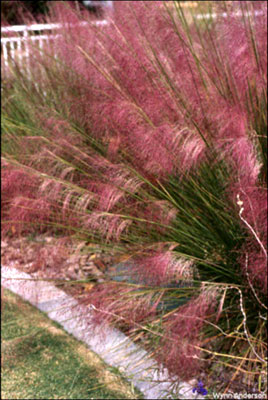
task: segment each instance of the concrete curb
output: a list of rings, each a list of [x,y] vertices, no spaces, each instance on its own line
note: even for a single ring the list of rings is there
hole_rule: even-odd
[[[77,339],[84,342],[89,348],[97,354],[108,364],[119,369],[132,384],[141,391],[146,399],[156,399],[171,398],[173,397],[166,397],[171,388],[167,370],[165,369],[160,373],[156,373],[156,362],[148,356],[147,352],[132,342],[128,337],[118,330],[108,326],[104,329],[93,326],[92,317],[92,312],[90,308],[79,304],[76,300],[51,284],[47,282],[34,280],[30,275],[11,267],[2,266],[2,275],[1,280],[2,286],[17,294],[48,315],[48,317],[61,325],[67,332],[71,334]],[[182,382],[180,386],[180,391],[176,398],[187,399],[197,398],[192,392],[192,386],[187,383]]]

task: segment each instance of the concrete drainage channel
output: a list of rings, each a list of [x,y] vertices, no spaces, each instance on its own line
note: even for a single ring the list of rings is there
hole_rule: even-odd
[[[105,327],[105,331],[100,328],[93,327],[92,318],[92,312],[90,308],[79,304],[74,298],[68,295],[48,282],[35,280],[28,274],[11,267],[2,266],[2,275],[1,280],[2,286],[17,294],[39,309],[47,314],[49,318],[60,324],[67,332],[71,334],[77,339],[84,342],[88,347],[102,358],[110,366],[117,367],[128,380],[143,393],[145,399],[162,399],[166,398],[173,399],[169,394],[171,386],[166,368],[160,373],[156,373],[156,362],[148,356],[147,352],[132,342],[128,337],[118,330],[109,326]],[[187,383],[181,382],[179,392],[175,398],[187,399],[198,398],[192,392],[192,386]]]

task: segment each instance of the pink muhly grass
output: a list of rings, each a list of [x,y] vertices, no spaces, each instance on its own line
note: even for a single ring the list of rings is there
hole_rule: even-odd
[[[117,188],[110,184],[104,184],[102,189],[101,192],[98,208],[103,211],[110,211],[114,206],[124,195],[123,191],[118,188]]]
[[[224,51],[225,57],[227,57],[230,63],[230,68],[234,76],[241,95],[243,95],[247,88],[247,79],[256,79],[257,86],[262,85],[267,76],[267,58],[265,55],[267,47],[267,3],[263,1],[257,2],[255,3],[259,3],[259,11],[263,11],[263,15],[260,17],[253,15],[247,18],[246,13],[253,11],[255,2],[247,1],[245,2],[240,2],[238,11],[245,14],[245,21],[241,17],[241,23],[237,23],[237,18],[232,16],[228,17],[228,24],[224,21],[219,21],[219,28],[222,32],[221,41],[220,45]],[[256,60],[254,49],[255,44],[258,60]],[[236,37],[237,39],[235,45],[232,38]],[[252,36],[254,41],[254,46],[252,40]],[[239,67],[243,64],[243,68]]]
[[[251,142],[247,139],[242,137],[233,144],[232,149],[232,161],[235,166],[236,174],[233,178],[229,188],[230,197],[232,198],[233,203],[237,203],[237,215],[242,211],[241,216],[246,222],[240,219],[241,226],[247,233],[249,237],[248,243],[243,249],[240,264],[242,269],[246,274],[245,263],[245,254],[248,254],[247,268],[250,279],[260,287],[262,291],[266,292],[267,288],[266,284],[267,280],[267,253],[266,258],[252,231],[247,224],[249,224],[266,250],[267,251],[267,192],[265,188],[261,187],[258,181],[260,167],[255,150]],[[237,201],[238,196],[241,206]]]
[[[101,211],[107,211],[116,210],[116,206],[122,209],[122,206],[127,204],[127,198],[132,198],[132,195],[135,195],[143,185],[143,181],[135,176],[124,168],[123,165],[109,163],[108,169],[104,163],[102,170],[103,170],[102,177],[103,183],[99,182],[96,189],[96,193],[99,195],[99,200],[97,208]]]
[[[38,226],[38,228],[42,230],[46,225],[50,218],[51,213],[50,204],[43,199],[39,199],[27,198],[17,196],[11,203],[7,215],[7,225],[15,227],[17,233],[36,231],[36,223]]]
[[[251,280],[254,285],[256,283],[258,288],[265,294],[267,293],[267,210],[267,192],[262,188],[251,186],[247,186],[245,187],[237,187],[238,199],[238,210],[243,228],[247,231],[248,235],[247,243],[244,245],[242,255],[240,259],[240,264],[243,271],[247,276],[247,279]]]
[[[1,175],[2,205],[2,210],[4,209],[6,204],[14,199],[18,195],[22,194],[30,196],[33,192],[36,187],[38,179],[31,179],[26,173],[19,169],[17,169],[7,164],[4,164],[2,170]]]
[[[161,143],[161,136],[154,135],[147,129],[141,128],[143,129],[136,130],[134,135],[130,138],[131,142],[131,146],[134,150],[134,156],[137,162],[141,164],[146,172],[148,172],[160,177],[164,174],[171,174],[173,169],[173,161],[170,154],[165,147]]]
[[[36,198],[39,179],[29,175],[21,169],[15,168],[8,164],[4,163],[2,171],[2,181],[1,185],[2,195],[2,207],[1,212],[6,222],[3,226],[3,233],[7,232],[12,226],[16,228],[16,232],[28,231],[36,228],[31,227],[29,223],[38,221],[43,222],[47,221],[49,214],[49,207],[46,201],[42,199],[38,200]]]
[[[239,195],[240,199],[243,203],[243,216],[247,221],[257,231],[258,235],[262,235],[266,233],[267,221],[266,217],[267,215],[267,193],[265,188],[260,187],[256,181],[249,180],[250,176],[247,175],[244,169],[245,173],[239,177],[238,182],[232,183],[230,190],[230,194],[232,197],[234,203],[237,203],[237,196]],[[237,214],[240,210],[237,205]],[[254,178],[257,176],[255,174]],[[245,229],[247,227],[244,225]]]
[[[263,297],[263,295],[267,297],[267,276],[268,272],[267,263],[267,258],[263,252],[256,244],[251,241],[248,245],[243,247],[243,255],[240,260],[241,268],[248,281],[250,282],[249,285],[252,286],[259,296]]]
[[[117,136],[113,136],[108,139],[108,143],[107,156],[108,156],[110,160],[115,160],[120,148],[121,139],[120,138],[118,134]]]
[[[92,26],[82,27],[77,24],[81,19],[71,8],[57,1],[54,10],[57,20],[69,24],[62,32],[63,36],[55,43],[55,50],[63,64],[51,63],[51,57],[46,59],[35,53],[35,59],[49,71],[53,66],[53,72],[42,75],[36,66],[32,77],[40,77],[40,85],[47,88],[55,111],[44,105],[36,111],[37,119],[45,137],[41,150],[33,144],[33,138],[22,138],[29,153],[19,161],[37,171],[35,175],[4,169],[4,211],[10,220],[27,226],[36,221],[44,226],[50,222],[72,232],[72,228],[78,228],[80,236],[98,241],[103,245],[115,243],[123,246],[133,254],[133,275],[144,285],[155,286],[193,279],[193,262],[187,259],[178,258],[173,250],[177,243],[161,245],[160,241],[165,241],[168,228],[176,219],[174,241],[181,216],[167,184],[168,202],[158,195],[169,181],[170,175],[180,184],[186,178],[205,161],[212,148],[227,165],[230,175],[224,185],[235,215],[233,226],[239,221],[243,233],[234,231],[233,237],[242,236],[245,231],[245,240],[238,252],[237,260],[243,274],[243,283],[249,280],[258,296],[266,293],[267,272],[264,253],[251,229],[242,221],[237,201],[238,193],[243,203],[243,217],[252,227],[263,245],[265,240],[267,202],[265,189],[258,182],[261,165],[254,141],[253,122],[254,112],[250,113],[245,105],[250,85],[256,88],[257,96],[265,89],[267,63],[265,59],[265,16],[250,25],[237,17],[219,20],[210,28],[199,33],[191,26],[192,43],[177,18],[173,22],[159,2],[121,2],[115,22],[104,29]],[[157,353],[159,361],[169,368],[171,373],[187,379],[200,371],[199,348],[202,344],[202,331],[216,304],[216,291],[205,291],[168,316]],[[146,323],[155,316],[160,297],[152,294],[137,296],[129,286],[110,282],[96,285],[87,295],[86,302],[93,304],[102,313],[95,316],[97,321],[124,321],[133,327],[138,323]],[[198,228],[203,223],[202,210],[190,209],[196,205],[192,198],[183,192],[177,196],[187,208],[189,199],[190,216]],[[203,261],[226,267],[223,253],[205,255]],[[194,240],[195,232],[187,231],[188,221],[182,217],[187,236]],[[44,254],[40,254],[40,268],[43,268]],[[201,188],[199,196],[206,195],[206,188]],[[213,213],[209,207],[205,210],[210,218]],[[218,222],[229,218],[222,213]],[[185,247],[190,253],[192,242]],[[259,7],[265,11],[265,1]],[[198,210],[197,218],[192,214]],[[252,41],[256,44],[255,54]]]
[[[162,110],[167,112],[168,108],[159,102],[165,92],[164,87],[160,82],[152,84],[153,81],[148,80],[148,86],[144,84],[144,80],[141,75],[141,70],[138,74],[137,67],[137,62],[133,57],[129,57],[129,52],[125,54],[124,60],[129,60],[131,68],[135,73],[135,86],[131,87],[130,86],[134,80],[130,79],[129,74],[124,75],[122,66],[116,58],[115,48],[108,46],[107,55],[109,51],[115,59],[114,64],[117,69],[116,81],[118,81],[122,89],[122,93],[120,93],[108,82],[104,80],[100,73],[97,73],[93,66],[86,62],[87,70],[91,72],[91,81],[95,77],[99,87],[112,95],[109,101],[109,97],[100,103],[93,103],[91,107],[93,114],[91,115],[93,126],[97,130],[109,128],[109,122],[104,116],[109,114],[109,119],[114,123],[119,130],[117,142],[124,143],[132,153],[136,160],[136,165],[142,165],[145,170],[160,175],[171,173],[174,169],[174,164],[177,160],[178,154],[176,150],[171,152],[173,139],[173,135],[172,128],[165,129],[157,127],[155,133],[148,131],[148,123],[144,124],[143,116],[139,113],[139,109],[144,111],[154,125],[160,126],[161,120],[159,116],[163,119],[168,116],[161,116]],[[167,117],[172,121],[179,119],[173,111],[173,116]],[[148,101],[155,101],[151,110],[147,107]],[[98,62],[102,61],[97,57],[101,56],[98,51],[94,58]],[[78,34],[74,36],[78,41],[80,28],[76,26]],[[66,12],[68,23],[71,16],[70,11]],[[116,31],[112,26],[107,30],[111,30],[114,35],[116,35]],[[77,59],[77,57],[71,58],[69,53],[67,61]],[[86,61],[82,54],[77,55],[84,62]],[[160,96],[156,93],[160,86],[162,87]],[[98,114],[98,119],[95,126],[94,117]],[[134,70],[130,63],[134,62],[136,64]],[[75,21],[70,21],[73,23],[78,21],[77,17],[73,16]],[[141,45],[138,52],[144,51]],[[174,109],[171,103],[169,98],[170,107]],[[64,40],[61,45],[59,41],[59,46],[63,46]],[[160,73],[155,71],[157,77]],[[141,78],[140,85],[137,80]],[[146,52],[144,58],[148,58]],[[114,73],[109,71],[112,77]],[[103,109],[93,108],[97,106]],[[189,81],[189,79],[184,79],[184,81]],[[101,114],[104,118],[99,118]],[[103,128],[100,126],[104,122]],[[120,63],[124,61],[120,59]]]
[[[117,142],[125,143],[131,151],[132,148],[134,157],[140,156],[137,159],[137,164],[143,164],[146,170],[150,170],[156,174],[171,173],[175,159],[168,161],[170,157],[169,152],[172,147],[173,136],[172,133],[172,128],[165,132],[161,132],[159,128],[155,135],[148,133],[148,129],[147,122],[144,128],[139,132],[137,129],[137,124],[144,124],[142,114],[139,115],[139,110],[136,106],[137,103],[144,114],[145,112],[151,120],[159,125],[160,121],[159,116],[161,115],[162,110],[166,112],[169,109],[158,103],[161,98],[155,89],[159,90],[159,81],[156,87],[149,83],[148,91],[144,83],[144,79],[141,80],[140,88],[143,88],[141,93],[139,90],[135,94],[134,91],[140,86],[136,79],[142,78],[140,73],[136,73],[135,86],[130,89],[131,80],[127,74],[123,82],[121,74],[120,77],[120,84],[124,90],[124,85],[130,95],[127,100],[121,93],[117,93],[114,87],[111,87],[108,82],[99,83],[107,93],[111,92],[112,97],[110,102],[109,98],[100,104],[101,109],[93,108],[98,107],[98,103],[92,104],[93,116],[93,127],[100,131],[102,120],[106,122],[103,128],[107,128],[107,122],[110,123],[104,118],[98,119],[96,126],[94,124],[94,115],[110,115],[110,120],[115,122],[117,128],[120,129]],[[152,98],[154,102],[153,106],[154,116],[146,105]],[[99,73],[96,77],[99,80],[104,78]],[[94,70],[93,66],[87,65],[90,71]],[[122,74],[122,65],[120,65],[119,73]],[[125,132],[131,132],[129,139]],[[175,120],[174,112],[170,120]],[[92,80],[96,74],[96,70],[91,77]],[[130,62],[135,61],[131,57]],[[169,134],[170,140],[166,139]],[[162,87],[161,92],[165,93]],[[173,152],[176,160],[176,153]],[[175,105],[170,104],[171,108]],[[159,121],[155,121],[157,117]],[[157,113],[154,112],[158,109]],[[142,94],[146,90],[147,92]]]
[[[60,196],[63,192],[63,185],[52,179],[43,178],[34,168],[25,169],[24,165],[14,167],[6,163],[2,170],[2,215],[5,221],[3,225],[3,233],[8,232],[13,226],[16,229],[16,233],[24,233],[41,229],[42,231],[51,229],[50,224],[60,223],[67,226],[69,221],[74,228],[78,222],[77,217],[74,213],[70,214],[68,219],[66,213],[62,219],[64,210],[60,201]],[[42,173],[42,169],[39,168],[39,172]]]
[[[155,126],[162,125],[164,120],[168,120],[172,123],[181,119],[182,115],[174,103],[174,92],[171,98],[168,94],[167,86],[162,83],[160,71],[152,66],[150,53],[144,49],[144,45],[140,43],[140,39],[144,34],[139,27],[139,23],[144,29],[149,41],[154,40],[154,46],[157,53],[162,46],[165,51],[165,61],[174,64],[173,71],[180,81],[173,80],[173,85],[183,93],[192,93],[187,99],[188,105],[201,125],[204,116],[198,115],[203,102],[203,108],[208,107],[207,116],[215,109],[215,103],[206,102],[207,94],[202,92],[202,87],[198,75],[195,76],[196,88],[193,84],[192,73],[198,73],[189,54],[184,51],[172,24],[166,20],[164,14],[159,13],[159,5],[145,5],[134,2],[131,6],[137,16],[138,24],[128,4],[118,6],[118,14],[124,19],[118,18],[117,24],[120,34],[113,26],[107,27],[107,34],[100,34],[95,30],[103,47],[99,46],[94,53],[94,60],[105,68],[122,89],[119,93],[85,58],[79,51],[76,57],[70,57],[69,51],[76,46],[59,41],[59,47],[66,45],[69,50],[66,54],[67,62],[71,63],[80,60],[83,65],[79,73],[83,74],[82,70],[90,74],[90,79],[96,82],[98,87],[110,95],[103,101],[89,101],[92,109],[88,111],[91,115],[94,128],[100,131],[104,122],[103,129],[110,126],[106,116],[119,127],[120,141],[124,140],[127,131],[134,135],[138,124],[144,125],[138,116],[136,104],[143,110]],[[89,55],[93,53],[84,46],[90,46],[90,39],[85,43],[79,31],[85,29],[85,32],[94,31],[93,28],[81,28],[77,26],[73,28],[76,33],[73,38]],[[80,19],[70,11],[65,10],[61,15],[62,21],[75,23]],[[157,22],[147,25],[146,15],[149,11],[157,16]],[[152,146],[151,162],[160,157],[151,141],[147,147]],[[241,62],[238,55],[228,52],[241,71]],[[166,41],[166,31],[173,35],[173,40]],[[226,50],[224,46],[233,41],[229,40],[222,44],[222,53],[225,54]],[[234,25],[245,29],[242,22],[238,23],[237,17]],[[129,40],[129,47],[125,46],[122,36]],[[249,53],[246,65],[255,56]],[[256,75],[254,70],[249,70],[248,77]],[[139,35],[133,35],[133,28],[138,29]],[[138,140],[136,154],[140,152],[140,145]],[[181,54],[180,59],[172,60],[177,54]],[[241,47],[245,40],[248,45],[248,37],[242,39]],[[144,159],[148,158],[148,153],[144,152]],[[115,44],[116,40],[125,51]],[[171,171],[167,160],[167,171]],[[103,117],[94,120],[95,115]],[[131,47],[134,57],[129,51]],[[189,70],[188,61],[192,65]],[[140,67],[146,65],[146,70]],[[161,102],[165,98],[165,105]],[[148,168],[152,165],[147,162]],[[172,43],[168,49],[167,44]],[[221,110],[217,106],[217,112]],[[149,129],[146,123],[145,129]],[[125,27],[122,22],[126,21]],[[190,87],[184,88],[186,84]],[[169,111],[173,110],[170,115]]]
[[[200,346],[202,342],[200,336],[201,330],[205,323],[205,320],[209,318],[215,307],[216,293],[215,291],[205,291],[185,305],[180,307],[176,313],[169,317],[169,321],[165,324],[165,332],[157,357],[164,365],[168,366],[170,373],[181,377],[187,380],[200,372],[201,365],[199,360],[200,350],[195,346]]]
[[[97,234],[99,235],[107,241],[119,241],[122,234],[128,229],[132,222],[131,219],[123,219],[120,215],[112,214],[107,214],[104,212],[99,212],[95,211],[86,216],[83,219],[83,226],[87,229],[93,230]]]
[[[260,170],[260,164],[257,158],[256,151],[252,142],[246,137],[241,137],[231,141],[231,143],[228,143],[228,154],[225,159],[229,159],[236,173],[235,179],[236,185],[240,185],[241,188],[253,187],[258,186],[258,178]]]
[[[91,289],[85,300],[86,304],[92,304],[98,311],[94,317],[94,321],[99,324],[109,321],[110,322],[120,322],[124,321],[129,327],[136,327],[135,325],[144,321],[146,321],[155,314],[155,307],[153,307],[152,294],[137,297],[135,294],[136,289],[115,283],[102,283],[104,284],[99,284]],[[120,292],[120,300],[118,297],[118,292]]]
[[[152,134],[147,144],[147,137],[144,133],[145,129],[148,131],[148,127],[142,129],[140,136],[143,140],[144,147],[143,148],[139,138],[139,132],[135,128],[135,135],[130,138],[131,142],[130,143],[131,147],[135,153],[134,153],[138,158],[139,163],[143,162],[146,169],[151,169],[156,171],[156,173],[161,173],[160,170],[165,172],[165,170],[169,173],[172,169],[172,160],[168,161],[170,157],[166,152],[165,147],[161,148],[159,146],[159,152],[157,153],[158,147],[155,147],[154,142]],[[117,123],[122,133],[130,129],[133,130],[131,126],[125,126],[128,120],[127,116],[123,110],[125,110],[125,105],[123,108],[120,99],[118,99],[119,101],[113,103],[113,108],[115,108],[116,112]],[[205,102],[205,97],[200,93],[201,87],[199,88],[199,98],[194,99],[193,97],[196,90],[192,90],[195,88],[187,88],[187,93],[191,93],[191,98],[188,97],[193,107],[193,113],[196,107],[197,107],[196,111],[201,106],[200,99]],[[237,133],[239,135],[243,133],[237,132],[231,127],[227,126],[224,130],[221,128],[222,135],[226,138],[226,132],[228,137],[236,137]],[[205,106],[212,110],[207,112],[207,115],[211,114],[212,115],[219,112],[219,108],[215,109],[215,103],[207,104]],[[150,98],[153,98],[155,103],[154,110],[162,110],[161,106],[157,107],[157,102],[158,97],[152,93],[153,88],[151,88],[150,92]],[[147,111],[147,114],[150,118],[155,124],[159,125],[160,121],[156,122],[152,113]],[[181,75],[183,82],[192,82],[192,79],[186,79],[185,72]],[[144,105],[143,109],[148,110],[146,104],[146,97],[144,93],[142,101]],[[118,119],[123,111],[123,117],[122,121]],[[177,46],[179,42],[177,35],[175,35],[176,42]],[[156,136],[158,141],[161,143],[161,136]],[[159,41],[161,38],[161,34],[156,35]],[[230,117],[229,115],[225,117],[229,122]],[[124,84],[129,85],[127,82],[133,82],[130,79]],[[168,54],[168,57],[171,57],[175,53]],[[137,87],[137,81],[135,78],[135,87]],[[249,72],[248,74],[254,74],[254,71]],[[211,125],[214,126],[214,121],[211,121]],[[216,140],[220,139],[219,135],[217,135]],[[138,94],[133,97],[138,99]],[[149,147],[151,150],[151,155],[150,157]],[[127,90],[132,90],[129,86]],[[107,112],[112,110],[107,108]],[[201,119],[201,114],[198,118],[196,119]],[[166,139],[167,135],[162,136]],[[198,77],[196,77],[196,81],[198,82]],[[157,117],[160,115],[158,111]],[[162,155],[162,159],[158,158]],[[131,106],[131,101],[128,105]],[[141,104],[139,100],[136,101]],[[200,86],[200,82],[197,84]],[[113,116],[113,113],[109,114]],[[146,151],[147,147],[149,149]],[[132,121],[135,123],[135,120]],[[178,114],[177,120],[179,116]],[[222,117],[220,120],[222,121]],[[237,25],[237,19],[236,22]],[[125,132],[124,135],[125,138]]]
[[[144,216],[148,221],[159,222],[159,224],[167,226],[172,223],[172,222],[176,217],[177,213],[177,209],[173,206],[167,201],[163,200],[154,200],[147,205],[149,206],[145,206],[144,212]],[[161,226],[155,228],[160,232],[164,232],[166,228]]]
[[[133,275],[137,274],[141,282],[145,282],[150,285],[163,285],[167,284],[171,282],[177,282],[180,280],[188,280],[192,279],[193,274],[191,269],[192,265],[192,262],[176,258],[174,254],[170,251],[156,251],[150,255],[146,255],[139,257],[135,257],[135,265],[133,269]]]

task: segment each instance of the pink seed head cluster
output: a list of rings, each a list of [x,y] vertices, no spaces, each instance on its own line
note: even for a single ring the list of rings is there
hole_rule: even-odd
[[[162,342],[161,350],[158,354],[158,359],[169,368],[169,371],[175,375],[181,376],[185,379],[189,379],[200,372],[201,365],[199,360],[201,343],[200,332],[206,321],[209,318],[215,307],[216,301],[216,291],[205,291],[185,305],[180,307],[180,308],[175,314],[170,316],[169,320],[165,328],[166,330]]]

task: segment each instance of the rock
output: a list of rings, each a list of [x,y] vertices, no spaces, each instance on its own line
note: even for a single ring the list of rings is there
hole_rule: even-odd
[[[82,267],[88,263],[89,259],[90,256],[88,255],[84,255],[79,258],[79,263],[81,267],[82,265]]]
[[[103,259],[97,258],[93,260],[93,262],[96,268],[97,267],[100,271],[105,272],[107,270],[107,266],[104,264]]]
[[[75,273],[71,271],[67,271],[66,276],[68,280],[78,280],[78,278],[77,273]]]
[[[45,240],[47,244],[48,242],[48,244],[53,242],[53,237],[46,237]]]
[[[76,254],[72,254],[68,259],[66,262],[68,263],[66,264],[72,264],[70,265],[77,264],[79,268],[79,265],[78,265],[80,262],[80,256]]]
[[[104,273],[96,266],[94,262],[89,262],[87,265],[83,266],[83,268],[82,269],[86,276],[100,277],[104,277]]]
[[[135,283],[139,283],[135,281],[134,281],[130,271],[132,266],[130,265],[132,264],[122,263],[117,263],[119,264],[114,264],[113,266],[108,268],[107,273],[107,274],[110,278],[110,279],[114,280],[118,282],[124,282]]]

